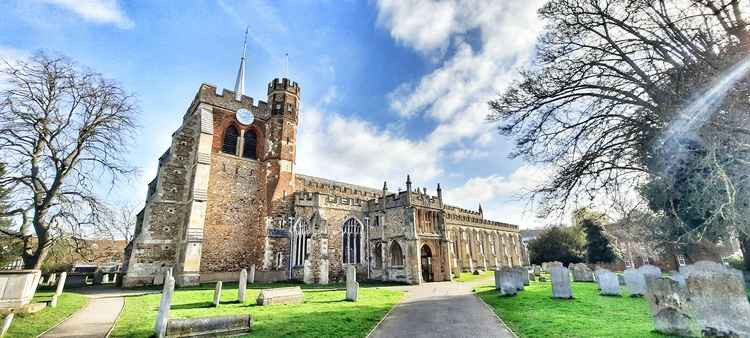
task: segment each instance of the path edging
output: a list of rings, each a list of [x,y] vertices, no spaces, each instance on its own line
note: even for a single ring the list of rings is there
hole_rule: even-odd
[[[401,297],[402,299],[390,309],[389,310],[381,319],[368,333],[365,337],[366,338],[371,336],[375,331],[385,320],[396,307],[400,306],[405,299],[406,293],[409,291],[404,291]]]
[[[78,312],[82,310],[89,305],[91,298],[88,297],[84,295],[81,295],[86,299],[86,303],[84,306],[70,314],[62,320],[56,324],[44,331],[35,337],[38,338],[61,325],[66,321],[76,314]]]
[[[105,337],[105,338],[109,338],[121,316],[124,310],[126,302],[127,301],[125,296],[121,296],[122,300],[123,300],[121,308],[119,312],[118,313],[117,317],[110,328]]]
[[[479,299],[479,300],[498,320],[505,329],[513,335],[513,337],[518,338],[518,336],[500,317],[494,309],[479,296],[475,293],[477,292],[472,292],[472,295]]]

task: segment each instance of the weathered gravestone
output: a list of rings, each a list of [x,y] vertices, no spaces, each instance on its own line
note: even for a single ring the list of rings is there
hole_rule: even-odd
[[[160,304],[154,329],[154,333],[158,338],[162,338],[166,336],[166,331],[171,305],[171,301],[174,291],[174,278],[168,275],[164,284],[161,297]]]
[[[520,267],[516,267],[512,268],[512,275],[513,275],[516,288],[519,291],[523,291],[524,289],[525,282],[524,282],[527,276],[525,276],[524,268]]]
[[[67,273],[63,271],[60,275],[56,288],[56,291],[52,298],[52,299],[49,305],[51,307],[56,307],[58,299],[62,293],[67,277]]]
[[[592,271],[586,264],[582,263],[578,263],[576,264],[571,264],[570,268],[573,277],[573,281],[578,282],[594,282],[594,276]]]
[[[248,313],[241,315],[230,315],[207,317],[171,319],[167,322],[166,333],[167,337],[213,337],[236,336],[251,333],[252,319]]]
[[[571,286],[570,273],[568,269],[564,267],[560,266],[552,266],[550,269],[550,273],[551,277],[553,298],[557,298],[572,299],[572,291]]]
[[[597,279],[598,284],[601,291],[600,292],[601,295],[610,296],[620,296],[620,287],[618,279],[616,274],[606,269],[601,269],[603,270],[598,270]]]
[[[522,271],[519,272],[522,273],[523,279],[523,285],[525,286],[529,286],[530,284],[530,280],[533,279],[533,274],[529,272],[529,269],[525,267],[518,268]]]
[[[545,272],[549,272],[549,262],[543,262],[541,266],[541,270]]]
[[[262,289],[256,301],[257,305],[265,306],[266,305],[289,304],[301,304],[304,300],[304,296],[300,287],[292,287],[268,289]]]
[[[648,264],[642,266],[638,268],[638,272],[639,271],[643,274],[644,278],[660,278],[662,274],[661,270],[660,268],[653,265],[648,265]]]
[[[222,289],[222,281],[217,281],[216,283],[214,295],[213,300],[213,305],[214,307],[218,307],[220,304],[221,295]]]
[[[630,268],[624,271],[624,279],[629,293],[631,297],[643,296],[647,292],[646,286],[646,282],[645,278],[641,272],[638,269]]]
[[[353,301],[357,301],[358,297],[358,289],[359,285],[356,279],[356,268],[352,265],[348,265],[346,269],[346,300]]]
[[[238,283],[239,283],[238,288],[238,302],[240,303],[244,303],[247,285],[247,270],[243,268],[240,272],[240,275]]]
[[[540,276],[541,274],[541,267],[538,265],[534,265],[533,268],[533,274],[537,276]]]
[[[677,271],[671,271],[670,274],[669,278],[677,282],[680,286],[685,287],[686,285],[686,281],[685,276],[681,273]]]
[[[517,291],[514,273],[512,269],[505,267],[499,270],[495,270],[495,288],[500,291],[501,296],[505,296],[516,295]]]
[[[531,281],[535,281],[536,279],[536,277],[533,272],[529,272],[528,275],[528,280]]]
[[[654,327],[657,331],[666,334],[693,337],[700,336],[700,328],[692,313],[687,303],[687,289],[680,286],[678,282],[668,278],[657,278],[647,280],[647,287],[649,291],[647,295],[654,323]]]
[[[250,271],[248,277],[248,282],[251,284],[253,284],[255,279],[255,273],[256,267],[254,263],[253,265],[251,265]]]

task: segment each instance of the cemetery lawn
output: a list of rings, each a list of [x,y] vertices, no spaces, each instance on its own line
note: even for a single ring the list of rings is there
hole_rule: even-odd
[[[377,287],[382,285],[360,284],[358,302],[345,301],[345,288],[344,284],[322,285],[309,285],[282,283],[248,285],[245,304],[238,304],[237,299],[237,283],[225,283],[222,290],[221,303],[218,308],[211,307],[212,303],[215,283],[210,283],[196,287],[175,289],[171,309],[170,318],[186,318],[238,314],[250,314],[252,318],[252,337],[328,337],[333,336],[364,337],[404,295],[403,291],[390,290]],[[151,337],[159,305],[161,293],[125,297],[125,307],[112,332],[112,337]],[[287,305],[255,306],[255,301],[262,288],[288,287],[299,286],[303,289],[305,299],[303,304]]]
[[[483,272],[478,275],[474,275],[470,272],[461,272],[459,278],[454,278],[454,280],[452,281],[459,282],[471,282],[479,280],[488,278],[492,276],[494,276],[494,272],[489,270],[484,272]]]
[[[494,287],[487,285],[477,288],[477,295],[481,297],[519,337],[664,337],[664,335],[655,332],[648,303],[645,298],[631,298],[621,286],[623,297],[610,297],[600,296],[596,283],[572,282],[574,300],[552,299],[551,282],[532,282],[525,290],[512,297],[501,297]]]
[[[85,296],[75,293],[63,292],[58,299],[57,307],[53,308],[47,307],[39,312],[31,314],[17,314],[14,319],[6,337],[35,337],[66,319],[75,312],[85,306],[88,300]],[[41,302],[51,300],[54,291],[37,291],[32,302]]]

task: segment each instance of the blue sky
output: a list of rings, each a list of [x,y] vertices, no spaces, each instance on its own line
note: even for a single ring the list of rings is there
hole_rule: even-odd
[[[513,142],[496,134],[495,125],[485,122],[488,100],[504,89],[530,59],[537,34],[542,26],[534,14],[541,1],[491,0],[264,1],[260,0],[146,1],[128,2],[113,0],[38,0],[1,2],[0,11],[6,14],[0,24],[0,56],[8,59],[21,58],[39,49],[59,52],[120,82],[126,89],[136,94],[141,108],[140,129],[129,158],[141,169],[138,177],[109,194],[110,201],[142,204],[147,182],[155,175],[157,159],[169,145],[170,137],[202,82],[232,89],[241,52],[244,27],[249,26],[245,94],[264,101],[267,81],[284,75],[284,53],[289,53],[289,76],[302,86],[302,114],[298,136],[297,172],[378,187],[386,180],[392,191],[404,186],[405,175],[410,173],[416,186],[427,188],[432,194],[438,181],[443,185],[445,200],[473,210],[481,202],[487,217],[528,227],[541,224],[526,203],[514,200],[516,195],[548,173],[542,168],[507,158]]]

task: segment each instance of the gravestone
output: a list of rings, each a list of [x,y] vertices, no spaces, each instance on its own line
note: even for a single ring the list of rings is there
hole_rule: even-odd
[[[167,276],[162,292],[160,304],[154,329],[155,335],[159,338],[165,337],[166,333],[167,323],[168,323],[172,297],[174,292],[174,284],[175,282],[173,276]]]
[[[505,267],[499,270],[495,270],[495,288],[500,291],[501,296],[506,296],[515,295],[517,292],[515,277],[515,272],[509,268]]]
[[[519,292],[524,290],[524,281],[526,278],[524,270],[522,267],[516,267],[512,268],[512,270],[513,275],[516,288]]]
[[[62,294],[64,286],[66,282],[67,277],[67,273],[63,271],[60,275],[56,288],[55,294],[54,294],[50,303],[49,306],[54,308],[57,305],[58,297]]]
[[[660,278],[662,274],[661,270],[660,268],[653,265],[648,265],[648,264],[642,266],[638,268],[638,270],[644,277],[644,279],[651,278]]]
[[[346,268],[346,300],[353,301],[357,301],[358,297],[358,289],[359,285],[356,279],[356,268],[352,265],[348,265]]]
[[[537,276],[540,276],[541,274],[541,267],[538,265],[534,265],[533,268],[533,274]]]
[[[572,299],[572,294],[570,274],[568,269],[564,267],[560,266],[552,266],[550,269],[550,273],[551,277],[553,298],[557,298]]]
[[[167,337],[218,337],[246,335],[251,332],[252,322],[252,317],[248,314],[240,315],[229,315],[206,317],[172,319],[168,321],[166,331]]]
[[[541,266],[541,270],[545,272],[549,272],[549,266],[548,268],[549,263],[547,262],[543,262]]]
[[[156,285],[163,285],[167,277],[168,272],[167,271],[163,271],[165,272],[157,273],[154,277],[153,284]]]
[[[238,302],[240,303],[244,303],[247,285],[247,270],[243,268],[240,272],[239,282],[238,289]]]
[[[544,276],[540,276],[538,280],[540,281],[538,282],[547,282],[547,278]]]
[[[644,276],[640,270],[632,268],[624,270],[624,279],[629,293],[631,297],[637,297],[645,295],[647,290],[646,287],[646,281]]]
[[[267,289],[262,289],[256,301],[256,304],[261,306],[283,304],[301,304],[304,300],[304,296],[299,286],[294,287]]]
[[[529,272],[528,275],[528,280],[531,281],[536,281],[536,277],[533,272]]]
[[[602,270],[598,270],[597,279],[598,284],[601,291],[600,292],[601,295],[610,296],[620,296],[620,287],[618,279],[616,274],[608,270],[604,269]]]
[[[701,336],[701,331],[697,321],[688,303],[688,299],[687,288],[680,286],[679,283],[669,278],[654,278],[647,280],[648,292],[646,296],[649,302],[655,330],[659,332],[666,334],[692,337]]]
[[[686,281],[685,276],[681,273],[677,271],[671,271],[670,274],[669,278],[677,282],[680,286],[685,287],[686,285]]]
[[[250,271],[248,277],[248,282],[251,284],[253,284],[255,280],[255,273],[256,267],[254,263],[253,265],[251,265]]]
[[[213,305],[214,307],[218,307],[220,304],[221,295],[222,287],[222,281],[217,281],[216,283],[214,295],[213,300]]]
[[[699,261],[697,263],[679,268],[685,277],[690,310],[696,314],[695,318],[700,326],[704,335],[709,336],[744,337],[750,337],[750,305],[748,301],[742,273],[738,270],[726,267],[718,263],[706,261]]]
[[[618,281],[620,286],[622,286],[626,285],[624,277],[622,274],[617,274]]]
[[[578,263],[570,266],[570,268],[573,277],[573,281],[578,282],[594,282],[594,276],[592,271],[586,264],[582,263]]]
[[[4,337],[9,329],[11,325],[14,318],[15,313],[11,312],[4,317],[3,321],[2,328],[0,328],[0,337]]]

